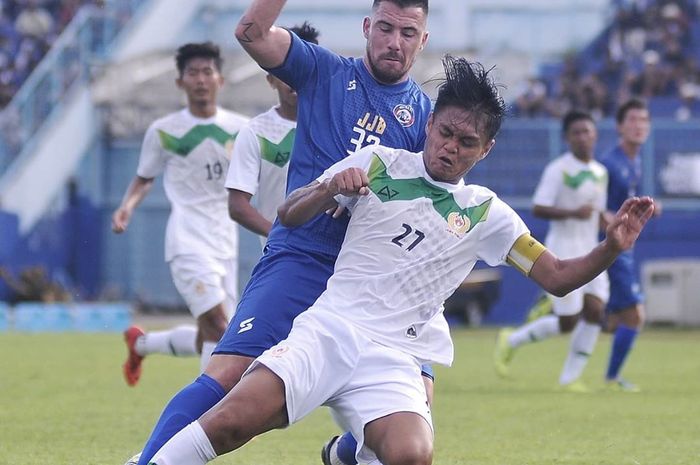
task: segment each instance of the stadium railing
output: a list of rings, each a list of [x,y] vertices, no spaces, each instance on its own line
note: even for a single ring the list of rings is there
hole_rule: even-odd
[[[0,175],[24,152],[30,151],[34,137],[48,121],[60,106],[65,96],[75,85],[83,85],[89,81],[95,68],[93,65],[106,57],[109,47],[126,24],[147,1],[133,0],[118,0],[104,3],[102,7],[88,6],[83,7],[60,35],[49,51],[27,79],[8,105],[0,113]]]

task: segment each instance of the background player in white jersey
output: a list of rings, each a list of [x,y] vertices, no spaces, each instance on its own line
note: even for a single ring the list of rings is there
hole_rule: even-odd
[[[546,248],[561,258],[569,258],[579,256],[592,249],[598,241],[601,215],[606,215],[607,171],[603,165],[593,159],[597,137],[597,130],[592,116],[585,112],[574,110],[565,115],[562,122],[562,130],[570,150],[547,165],[538,184],[533,199],[533,215],[550,220],[550,226],[545,241]],[[514,330],[504,329],[499,332],[494,357],[495,367],[500,375],[507,376],[515,349],[523,345],[573,331],[569,352],[559,379],[560,385],[571,391],[588,391],[587,387],[579,380],[600,333],[604,310],[609,294],[608,274],[603,272],[590,282],[562,297],[551,296],[554,314],[545,315]]]
[[[263,245],[277,214],[277,209],[285,199],[287,171],[296,130],[297,110],[297,94],[291,87],[278,78],[268,73],[266,78],[271,87],[278,93],[279,103],[265,112],[252,118],[248,124],[242,128],[237,138],[227,176],[226,185],[228,192],[228,208],[231,219],[255,233],[260,235]],[[318,45],[318,31],[305,22],[300,26],[289,28],[301,39]],[[251,199],[254,195],[256,206],[251,205]]]
[[[164,188],[172,207],[166,230],[165,255],[176,288],[197,320],[197,326],[182,326],[170,330],[145,333],[136,325],[124,331],[129,354],[123,369],[127,383],[133,386],[139,381],[143,357],[153,352],[182,356],[201,354],[202,369],[206,365],[217,342],[225,330],[237,297],[237,271],[238,237],[237,226],[227,216],[227,193],[223,185],[236,135],[248,119],[217,106],[217,94],[224,82],[221,72],[222,61],[218,46],[210,42],[186,44],[179,48],[175,57],[178,72],[177,87],[187,95],[187,108],[157,120],[150,125],[145,136],[136,175],[128,187],[122,202],[112,216],[112,230],[118,234],[126,231],[134,211],[150,190],[156,177],[164,172]]]
[[[622,250],[630,248],[654,210],[651,198],[629,199],[608,226],[606,239],[583,257],[561,261],[530,236],[526,226],[513,210],[487,188],[465,184],[463,176],[492,149],[505,107],[495,85],[482,66],[449,57],[445,58],[446,80],[440,87],[434,111],[427,124],[427,140],[422,154],[379,146],[366,147],[332,166],[312,183],[293,192],[278,211],[280,221],[292,227],[303,224],[329,208],[344,204],[352,213],[345,239],[326,290],[311,308],[297,317],[288,338],[262,354],[223,400],[168,441],[151,459],[152,465],[200,465],[241,446],[258,434],[296,422],[321,404],[331,407],[340,423],[349,428],[358,440],[358,460],[371,463],[378,458],[385,465],[427,465],[432,463],[433,431],[424,385],[419,378],[421,362],[450,363],[454,354],[450,335],[430,323],[442,312],[439,304],[453,292],[480,259],[493,266],[509,262],[555,295],[564,295],[600,274]]]

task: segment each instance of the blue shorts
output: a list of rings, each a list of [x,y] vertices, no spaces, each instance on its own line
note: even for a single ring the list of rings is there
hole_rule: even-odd
[[[308,253],[290,249],[268,249],[254,269],[250,280],[242,294],[236,312],[225,333],[213,353],[258,357],[263,352],[287,337],[291,329],[294,318],[311,306],[325,289],[327,281],[332,274],[336,257]]]
[[[608,274],[610,282],[610,297],[607,306],[608,313],[615,313],[643,302],[643,297],[639,280],[636,272],[632,253],[631,251],[621,254],[608,270]]]

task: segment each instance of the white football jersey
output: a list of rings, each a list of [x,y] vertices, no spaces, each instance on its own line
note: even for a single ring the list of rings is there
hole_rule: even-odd
[[[550,220],[548,233],[545,242],[546,247],[560,258],[565,259],[586,254],[599,243],[599,213],[606,209],[608,176],[606,168],[600,163],[594,160],[583,162],[571,153],[566,153],[553,160],[546,166],[533,197],[533,204],[548,207],[555,207],[565,209],[576,209],[585,205],[593,205],[595,212],[587,219],[570,218]]]
[[[166,230],[165,258],[168,262],[176,255],[187,254],[202,255],[220,258],[231,258],[237,256],[238,242],[237,224],[230,220],[227,207],[228,195],[224,185],[234,141],[241,127],[247,122],[247,118],[232,112],[218,108],[215,116],[205,119],[194,117],[187,108],[154,121],[147,130],[142,147],[137,174],[144,178],[153,178],[164,172],[164,188],[171,205],[171,211]]]
[[[338,199],[348,207],[352,215],[342,248],[326,290],[311,309],[334,312],[350,320],[380,344],[397,348],[414,356],[422,362],[451,364],[453,356],[452,342],[442,315],[442,304],[462,282],[479,259],[493,266],[505,263],[508,254],[517,239],[528,232],[527,227],[515,212],[487,188],[473,185],[443,183],[433,180],[425,170],[422,155],[381,146],[369,146],[334,165],[319,178],[320,182],[349,167],[360,167],[368,171],[371,192],[366,196]]]
[[[228,172],[225,186],[230,189],[234,189],[249,193],[254,196],[257,209],[264,218],[271,222],[275,220],[278,208],[285,198],[287,172],[296,129],[296,122],[282,118],[274,107],[255,117],[242,129],[237,137]]]

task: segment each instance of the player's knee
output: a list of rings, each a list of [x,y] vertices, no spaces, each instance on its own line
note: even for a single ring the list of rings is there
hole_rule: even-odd
[[[218,382],[226,392],[230,391],[240,380],[242,375],[252,362],[253,358],[235,355],[223,354],[214,354],[210,360],[204,372]]]
[[[572,332],[578,320],[578,315],[571,315],[569,316],[560,316],[559,321],[560,331],[563,333],[567,333]]]
[[[225,312],[217,306],[201,315],[197,318],[198,330],[199,334],[202,341],[218,342],[224,334],[228,325],[228,321]]]
[[[432,442],[426,438],[420,441],[412,437],[411,441],[396,441],[392,444],[387,444],[382,446],[381,461],[384,465],[430,465],[432,462],[433,451]]]

